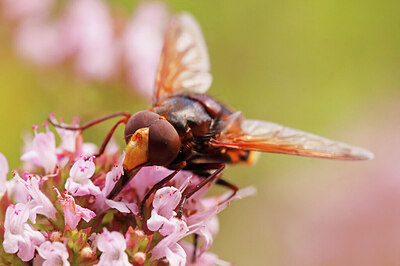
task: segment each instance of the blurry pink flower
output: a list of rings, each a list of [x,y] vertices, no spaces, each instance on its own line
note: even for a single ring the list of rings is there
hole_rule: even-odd
[[[53,242],[47,241],[43,243],[42,243],[37,250],[40,256],[45,260],[42,265],[45,266],[69,266],[70,264],[68,261],[69,254],[65,245],[59,242]]]
[[[1,152],[0,155],[0,199],[2,196],[6,191],[8,189],[6,188],[7,176],[9,169],[8,163],[6,158]]]
[[[1,0],[2,9],[5,16],[10,19],[23,19],[31,17],[46,16],[49,11],[54,4],[54,0],[28,0],[30,1],[22,0]]]
[[[53,132],[49,131],[46,125],[46,132],[37,133],[37,126],[34,126],[35,136],[32,142],[32,150],[26,152],[21,156],[21,160],[26,161],[34,165],[43,167],[46,173],[54,173],[55,168],[57,163],[56,146],[55,137]]]
[[[87,160],[81,159],[75,162],[70,171],[70,176],[67,180],[65,184],[65,188],[71,195],[76,196],[81,196],[90,194],[93,195],[97,195],[101,193],[99,187],[95,186],[90,179],[93,175],[95,171],[95,165],[93,161],[93,157],[91,157]]]
[[[164,3],[160,2],[150,2],[139,5],[128,23],[123,36],[123,40],[124,57],[127,69],[129,81],[144,97],[151,98],[153,92],[157,68],[162,48],[165,28],[168,17],[168,10]]]
[[[99,263],[95,264],[100,266],[119,265],[123,266],[127,265],[131,265],[128,260],[128,256],[125,252],[126,246],[126,242],[124,236],[120,233],[116,231],[110,232],[104,227],[104,231],[98,236],[96,241],[97,243],[97,248],[102,252]]]
[[[60,138],[61,141],[58,148],[57,149],[57,153],[59,154],[67,152],[70,153],[75,153],[77,148],[77,137],[82,133],[78,130],[69,130],[62,128],[57,127],[55,128]],[[64,126],[79,126],[78,119],[74,119],[72,123],[72,125],[68,125],[63,122],[62,119],[60,124]],[[57,122],[53,113],[49,114],[50,118],[54,121]]]
[[[75,201],[73,197],[67,194],[61,195],[61,193],[55,188],[56,193],[57,191],[59,201],[60,201],[64,214],[65,225],[68,225],[71,229],[75,229],[77,226],[80,220],[83,219],[87,222],[89,222],[92,218],[96,216],[96,214],[92,211],[88,209],[75,204]]]
[[[182,241],[179,243],[185,251],[187,255],[187,258],[186,265],[191,266],[215,266],[213,265],[227,266],[232,265],[231,263],[221,260],[220,260],[216,254],[209,252],[202,253],[199,257],[198,255],[194,263],[192,259],[194,246],[184,241]]]
[[[24,21],[19,25],[16,32],[15,45],[18,53],[31,62],[41,66],[47,66],[60,63],[65,57],[65,50],[62,42],[61,35],[57,22],[49,21],[45,18],[32,18]]]
[[[45,241],[44,236],[39,232],[34,230],[34,228],[27,222],[30,215],[30,210],[29,206],[21,203],[16,204],[18,205],[10,205],[7,209],[5,217],[4,226],[5,231],[3,245],[5,252],[10,253],[16,253],[18,250],[18,255],[23,261],[27,261],[31,260],[34,256],[35,246]]]
[[[36,213],[41,214],[55,221],[56,219],[56,215],[57,211],[53,204],[45,194],[40,190],[39,185],[41,181],[40,177],[35,175],[33,176],[29,175],[26,181],[20,177],[18,173],[14,171],[14,178],[24,186],[31,198],[29,202],[29,206],[36,209]]]
[[[109,12],[108,8],[103,0],[72,0],[69,4],[65,17],[62,20],[63,28],[64,44],[67,48],[70,54],[75,56],[77,71],[83,76],[90,79],[99,80],[104,80],[110,77],[116,67],[118,52],[119,49],[114,36],[113,21]]]
[[[13,196],[15,201],[19,203],[19,202],[23,203],[27,202],[28,198],[28,194],[26,190],[22,184],[20,183],[14,178],[8,181],[7,180],[7,174],[9,170],[9,168],[7,160],[5,156],[1,153],[0,154],[0,200],[6,191],[10,200]]]

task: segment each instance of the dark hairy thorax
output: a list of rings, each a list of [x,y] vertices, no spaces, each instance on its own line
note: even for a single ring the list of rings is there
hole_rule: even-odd
[[[181,150],[175,161],[187,160],[192,161],[201,158],[210,161],[215,161],[214,156],[220,160],[225,161],[223,154],[220,149],[211,146],[209,140],[219,133],[224,125],[224,117],[228,116],[233,112],[207,95],[196,94],[189,96],[176,96],[168,98],[160,102],[150,110],[166,118],[176,129],[181,139]]]

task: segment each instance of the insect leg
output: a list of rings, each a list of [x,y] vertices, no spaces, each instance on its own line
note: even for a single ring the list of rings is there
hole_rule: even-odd
[[[104,153],[105,149],[111,138],[116,129],[121,123],[125,123],[126,125],[128,118],[122,118],[124,119],[120,119],[111,129],[104,140],[97,154],[93,155],[96,157],[97,157],[101,156]]]
[[[197,253],[198,239],[199,235],[195,233],[194,232],[193,244],[194,250],[193,248],[192,261],[193,265],[196,261],[197,254],[195,253]]]
[[[178,164],[175,171],[160,181],[156,184],[147,192],[145,196],[141,202],[140,207],[140,215],[143,217],[144,210],[145,204],[148,199],[155,191],[159,189],[168,182],[180,171],[186,166],[186,162],[180,162],[182,163]]]
[[[237,186],[227,181],[222,179],[218,179],[216,183],[217,184],[228,188],[232,190],[232,193],[224,202],[228,201],[234,197],[237,193],[239,189]]]
[[[182,198],[179,204],[176,209],[178,219],[179,218],[183,217],[182,216],[183,207],[187,199],[189,198],[195,193],[203,187],[214,180],[214,179],[219,177],[225,167],[225,164],[221,163],[215,163],[211,164],[202,164],[204,170],[208,165],[213,166],[219,166],[213,173],[198,184],[192,189],[189,191],[185,191],[182,196]],[[216,168],[212,168],[210,169],[214,169]]]
[[[110,114],[93,120],[86,123],[81,126],[76,126],[78,127],[72,126],[67,126],[61,125],[53,121],[53,115],[50,115],[48,119],[49,123],[53,125],[55,127],[61,128],[69,130],[84,130],[102,122],[115,117],[121,116],[125,116],[127,120],[131,115],[132,114],[125,112],[118,112],[116,113]]]
[[[198,164],[191,164],[187,166],[186,166],[184,170],[190,170],[194,172],[195,174],[201,178],[205,178],[209,177],[209,173],[205,171],[210,170],[217,169],[220,167],[220,163],[200,163]],[[229,200],[236,195],[239,188],[235,185],[223,179],[218,179],[216,182],[217,185],[220,185],[228,188],[232,191],[232,195],[226,200]]]

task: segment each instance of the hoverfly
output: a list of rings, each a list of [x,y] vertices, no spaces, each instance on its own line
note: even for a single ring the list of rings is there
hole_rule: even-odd
[[[212,79],[208,54],[200,27],[190,14],[181,14],[172,19],[167,30],[156,77],[153,104],[149,109],[132,114],[122,112],[103,117],[76,128],[61,126],[51,122],[56,126],[74,130],[83,130],[102,121],[119,116],[124,116],[111,130],[101,146],[99,154],[103,152],[112,135],[119,124],[125,123],[126,156],[123,163],[124,173],[108,196],[113,199],[136,174],[142,167],[154,165],[163,166],[175,171],[153,187],[147,194],[141,205],[142,212],[146,201],[152,193],[173,178],[175,174],[181,170],[188,170],[204,178],[194,189],[183,194],[178,214],[180,215],[185,201],[200,188],[215,179],[220,184],[237,191],[237,187],[219,178],[226,164],[245,163],[253,162],[255,152],[264,152],[343,160],[363,160],[372,158],[373,154],[369,151],[298,130],[265,121],[245,119],[240,112],[235,112],[204,93],[209,89]]]

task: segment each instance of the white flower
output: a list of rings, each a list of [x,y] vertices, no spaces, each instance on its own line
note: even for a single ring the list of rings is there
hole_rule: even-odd
[[[97,237],[97,248],[102,252],[99,263],[95,265],[101,266],[118,265],[124,266],[131,265],[128,260],[128,256],[125,252],[126,244],[124,236],[120,233],[115,231],[111,232],[110,233],[105,227],[103,233]]]
[[[42,243],[39,248],[37,248],[39,255],[45,260],[42,265],[45,266],[69,266],[70,264],[67,259],[68,259],[69,255],[67,249],[65,245],[59,242],[53,242],[47,241],[43,243]]]

